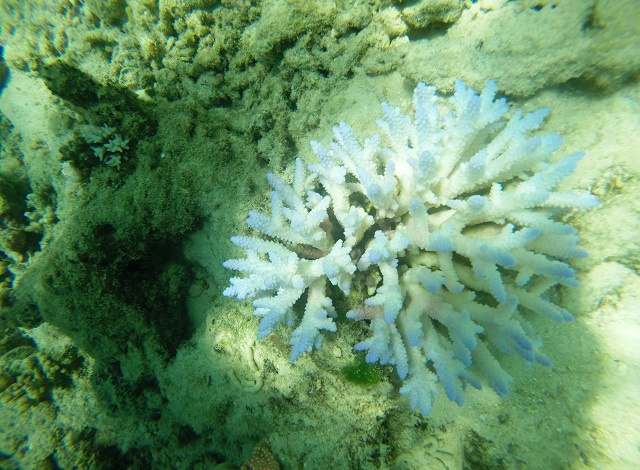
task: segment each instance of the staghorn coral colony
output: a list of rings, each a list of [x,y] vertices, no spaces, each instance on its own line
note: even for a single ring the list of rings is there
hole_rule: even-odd
[[[533,135],[548,114],[547,108],[526,114],[519,110],[510,112],[505,98],[496,99],[497,84],[489,82],[480,95],[458,80],[454,95],[446,99],[439,98],[434,87],[419,83],[413,94],[413,117],[383,102],[383,119],[377,120],[386,140],[375,134],[362,142],[344,121],[334,128],[335,141],[327,148],[317,142],[310,143],[320,162],[306,165],[298,157],[292,183],[270,173],[266,175],[271,185],[271,215],[250,211],[246,224],[264,236],[235,236],[230,240],[246,252],[246,258],[226,260],[224,267],[244,274],[233,278],[224,295],[242,300],[253,299],[254,315],[261,317],[258,338],[268,336],[280,323],[295,327],[290,339],[292,361],[322,345],[323,331],[337,331],[335,301],[339,291],[350,297],[353,286],[369,286],[363,304],[345,314],[351,320],[368,320],[371,336],[355,345],[355,351],[366,351],[366,362],[394,365],[404,384],[400,390],[425,417],[431,412],[433,396],[443,388],[448,398],[462,406],[466,384],[479,388],[485,381],[501,396],[508,393],[511,376],[501,367],[498,351],[519,354],[526,362],[551,365],[541,350],[541,341],[526,317],[534,312],[561,322],[573,319],[571,313],[551,301],[546,294],[554,285],[577,286],[578,282],[568,260],[587,256],[578,246],[576,231],[557,217],[570,210],[591,208],[599,203],[591,193],[555,191],[559,183],[574,171],[583,152],[551,160],[563,141],[559,135]]]

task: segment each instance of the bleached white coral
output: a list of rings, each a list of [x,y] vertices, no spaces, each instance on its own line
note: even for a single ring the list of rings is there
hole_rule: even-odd
[[[255,315],[262,317],[258,337],[269,335],[278,324],[297,325],[291,337],[292,360],[322,344],[322,330],[336,331],[334,300],[338,289],[348,296],[355,277],[382,280],[360,308],[346,313],[349,319],[370,321],[371,336],[354,346],[357,351],[367,351],[367,361],[394,364],[404,384],[401,390],[425,416],[431,411],[432,396],[442,387],[450,399],[462,405],[466,383],[480,389],[481,377],[500,395],[507,393],[511,378],[501,367],[495,350],[517,353],[528,362],[550,365],[549,359],[540,352],[541,340],[524,316],[535,312],[562,322],[573,318],[570,313],[544,296],[552,285],[577,286],[578,281],[567,260],[584,256],[574,230],[556,217],[572,209],[587,209],[599,204],[589,192],[554,191],[558,184],[575,169],[582,152],[550,161],[562,142],[560,135],[532,136],[549,112],[545,109],[529,113],[516,110],[508,119],[506,99],[495,99],[496,84],[491,80],[480,95],[458,80],[455,93],[443,107],[434,87],[419,83],[413,95],[413,118],[383,102],[383,119],[377,120],[389,146],[385,147],[377,134],[361,142],[344,121],[334,128],[335,141],[327,148],[316,142],[310,143],[320,162],[307,167],[297,158],[293,185],[272,174],[267,175],[273,189],[271,215],[251,211],[247,224],[267,237],[232,237],[232,241],[246,251],[246,258],[226,261],[224,266],[247,274],[233,279],[223,294],[241,299],[254,298]],[[301,320],[293,309],[295,302],[306,303]]]
[[[94,154],[99,160],[109,166],[114,166],[119,168],[123,158],[122,154],[124,150],[128,150],[128,139],[123,139],[119,134],[115,133],[115,128],[104,125],[100,127],[91,125],[85,126],[82,130],[83,137],[87,143],[100,144],[91,147]]]

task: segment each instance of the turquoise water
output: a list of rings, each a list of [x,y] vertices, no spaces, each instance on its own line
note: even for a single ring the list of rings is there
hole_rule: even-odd
[[[0,468],[241,468],[327,468],[350,469],[563,468],[628,469],[640,467],[638,267],[638,151],[640,147],[638,29],[640,11],[634,2],[458,0],[404,2],[252,1],[1,1],[0,6],[0,303]],[[436,86],[444,104],[459,78],[479,92],[491,79],[514,110],[551,109],[539,135],[560,134],[564,140],[556,157],[586,151],[575,172],[560,184],[560,191],[591,192],[601,201],[597,208],[563,214],[562,221],[575,228],[588,257],[571,261],[580,287],[553,287],[543,296],[575,316],[575,321],[559,323],[526,310],[522,315],[537,333],[553,367],[530,366],[518,356],[503,354],[488,344],[512,379],[510,393],[500,399],[482,376],[483,390],[466,387],[463,407],[438,394],[428,418],[411,409],[396,370],[390,365],[368,368],[352,346],[370,336],[366,321],[352,322],[345,313],[378,286],[380,275],[362,276],[349,296],[327,286],[336,311],[337,332],[324,332],[322,347],[290,362],[292,328],[282,325],[261,341],[251,303],[222,296],[234,273],[222,267],[223,261],[244,256],[230,241],[231,235],[257,235],[244,222],[250,210],[271,213],[269,171],[293,182],[295,158],[317,163],[310,141],[330,145],[333,126],[345,120],[360,139],[380,132],[381,101],[412,113],[412,92],[420,80]],[[299,256],[311,260],[316,254],[298,251]],[[300,316],[304,302],[293,307]]]

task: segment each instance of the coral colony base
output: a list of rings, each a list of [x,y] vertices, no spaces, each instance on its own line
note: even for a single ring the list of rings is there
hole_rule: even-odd
[[[356,351],[365,351],[369,363],[393,364],[404,384],[400,390],[425,417],[430,413],[433,396],[443,388],[449,399],[462,406],[466,384],[481,388],[481,377],[501,396],[508,393],[511,377],[501,366],[496,351],[515,352],[528,362],[550,366],[550,361],[540,350],[542,342],[524,316],[534,312],[562,322],[574,318],[566,309],[552,303],[544,294],[554,285],[577,286],[576,274],[566,261],[585,256],[574,230],[556,217],[570,210],[594,208],[599,202],[590,193],[553,191],[574,170],[583,153],[572,154],[551,163],[550,158],[563,142],[559,135],[531,136],[548,114],[547,108],[526,114],[516,109],[508,119],[506,99],[495,99],[497,85],[491,80],[480,95],[458,80],[455,93],[442,105],[434,87],[419,83],[413,94],[414,118],[383,102],[384,119],[377,120],[390,146],[384,147],[378,134],[359,142],[346,122],[334,127],[335,141],[327,148],[312,140],[311,145],[320,162],[306,166],[297,158],[292,185],[270,172],[267,177],[271,185],[271,215],[250,211],[246,224],[264,236],[232,236],[232,242],[246,251],[246,258],[226,260],[224,267],[244,273],[244,277],[233,277],[224,295],[242,300],[253,298],[254,315],[261,317],[258,338],[266,337],[281,323],[295,327],[290,339],[292,361],[322,344],[322,330],[337,331],[335,302],[341,290],[346,297],[357,295],[352,286],[363,286],[364,305],[345,314],[351,320],[368,320],[371,336],[354,346]]]

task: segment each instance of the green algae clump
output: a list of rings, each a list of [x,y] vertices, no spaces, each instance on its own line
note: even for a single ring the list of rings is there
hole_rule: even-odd
[[[371,364],[367,363],[363,354],[359,354],[354,359],[352,363],[345,366],[340,370],[346,380],[356,385],[365,387],[374,385],[381,381],[382,377],[382,368],[377,364]]]

